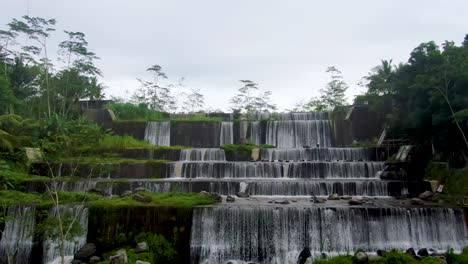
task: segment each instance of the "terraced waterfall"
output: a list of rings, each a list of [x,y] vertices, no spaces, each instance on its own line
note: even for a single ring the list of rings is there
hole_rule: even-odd
[[[466,223],[463,209],[407,205],[402,205],[396,197],[408,195],[417,182],[380,179],[379,172],[384,169],[384,162],[377,159],[376,149],[340,147],[333,146],[332,129],[333,124],[326,113],[288,113],[275,116],[276,121],[259,121],[273,117],[267,114],[254,115],[248,118],[254,121],[224,122],[204,127],[216,128],[215,139],[204,142],[224,144],[238,143],[243,138],[257,144],[270,144],[277,147],[261,149],[254,161],[248,161],[249,157],[240,159],[231,157],[228,152],[218,147],[189,148],[181,149],[171,162],[163,164],[157,178],[146,172],[141,175],[122,172],[122,182],[115,182],[110,175],[105,174],[91,181],[76,181],[58,182],[58,189],[76,191],[101,190],[104,194],[121,195],[126,192],[143,188],[151,192],[210,192],[222,195],[223,202],[210,206],[196,207],[193,213],[190,244],[190,260],[192,264],[238,264],[242,263],[283,264],[296,264],[301,253],[310,251],[313,258],[351,253],[358,249],[372,252],[397,248],[405,250],[411,247],[416,249],[429,248],[442,251],[450,248],[461,250],[468,244]],[[7,221],[0,249],[0,259],[14,253],[14,248],[21,249],[20,263],[26,263],[30,254],[32,224],[18,226],[17,221]],[[173,132],[180,138],[183,131],[172,131],[170,122],[149,122],[146,128],[145,138],[155,145],[166,146],[171,145]],[[9,207],[8,215],[18,219],[35,209],[30,207]],[[46,243],[43,252],[45,264],[58,256],[53,248],[54,243]],[[84,237],[66,245],[67,255],[86,242]],[[364,202],[356,205],[350,205],[351,196],[365,197]],[[84,209],[80,222],[87,225],[87,213]],[[61,208],[75,212],[80,208]],[[13,244],[7,242],[14,238],[17,242]],[[330,195],[335,198],[324,201]]]

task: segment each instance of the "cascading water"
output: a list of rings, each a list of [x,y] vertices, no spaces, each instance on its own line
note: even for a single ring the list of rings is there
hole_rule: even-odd
[[[0,244],[0,259],[1,263],[6,263],[27,264],[31,263],[31,253],[33,242],[35,223],[35,207],[31,206],[25,206],[13,205],[8,207],[5,219],[5,225]]]
[[[191,246],[192,263],[217,264],[233,260],[243,263],[250,261],[257,263],[295,264],[302,249],[308,247],[314,257],[323,253],[330,255],[344,254],[360,249],[367,251],[386,250],[395,248],[404,249],[409,247],[445,250],[450,247],[461,251],[468,241],[462,209],[434,208],[364,208],[272,207],[204,207],[194,209]]]
[[[279,119],[280,120],[326,120],[330,117],[328,117],[328,112],[301,112],[303,113],[297,112],[295,113],[289,112],[285,113],[252,113],[248,115],[248,119],[253,120]]]
[[[274,148],[262,149],[261,154],[262,160],[273,161],[277,160],[290,161],[370,161],[371,159],[370,150],[366,148],[317,148],[297,148],[287,149],[289,148],[279,149]]]
[[[49,210],[49,215],[52,217],[56,217],[60,216],[65,228],[64,235],[67,235],[66,231],[69,227],[72,230],[66,238],[63,245],[64,249],[63,254],[69,258],[83,246],[86,244],[86,240],[88,227],[88,209],[82,205],[76,205],[72,206],[62,205],[58,207],[54,207]],[[59,261],[61,257],[60,250],[60,240],[58,230],[55,235],[58,237],[50,237],[50,234],[46,233],[46,237],[43,243],[43,263],[47,264],[52,263],[60,263]],[[81,230],[82,232],[73,235],[74,230]]]
[[[151,144],[159,146],[170,146],[170,122],[148,122],[146,126],[145,133],[145,140],[149,141]]]
[[[321,178],[334,179],[346,179],[377,178],[377,172],[383,169],[384,162],[175,162],[170,164],[170,168],[168,177],[197,178],[290,178],[313,179]]]
[[[309,196],[313,195],[322,196],[328,196],[333,194],[353,196],[378,196],[383,197],[392,195],[405,195],[401,191],[403,186],[400,184],[394,184],[389,182],[377,180],[351,181],[289,181],[261,181],[249,182],[245,192],[251,195],[274,196]]]
[[[182,149],[181,151],[179,160],[182,161],[224,161],[226,160],[225,153],[223,149],[215,148],[191,148],[187,149]]]
[[[221,122],[220,139],[220,145],[233,144],[233,122]]]
[[[266,144],[272,145],[278,148],[300,148],[305,146],[309,146],[313,147],[317,146],[324,147],[330,147],[331,145],[330,121],[326,120],[296,120],[292,121],[267,121]]]
[[[254,144],[259,145],[262,143],[261,140],[261,129],[260,122],[256,121],[257,122],[251,122],[250,125],[250,143]]]

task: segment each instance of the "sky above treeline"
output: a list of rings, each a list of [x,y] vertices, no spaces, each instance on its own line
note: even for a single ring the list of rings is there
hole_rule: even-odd
[[[296,102],[316,96],[330,79],[325,71],[328,66],[334,66],[341,70],[349,88],[347,95],[350,102],[353,96],[365,91],[356,83],[383,59],[392,59],[395,63],[406,62],[412,49],[422,42],[433,40],[440,44],[446,40],[452,40],[459,44],[468,32],[467,0],[405,0],[311,1],[241,0],[233,1],[211,0],[170,0],[165,1],[147,0],[128,1],[112,0],[0,0],[0,28],[5,29],[7,23],[26,14],[46,18],[55,18],[58,22],[53,39],[57,43],[65,38],[61,30],[78,31],[85,33],[90,47],[101,59],[96,63],[103,73],[101,80],[107,88],[105,92],[107,97],[114,96],[128,98],[138,87],[137,78],[150,78],[145,69],[154,64],[160,64],[172,83],[184,76],[186,86],[200,89],[205,96],[206,106],[215,109],[228,110],[229,100],[241,86],[238,80],[249,79],[258,83],[261,90],[272,90],[274,103],[282,110],[292,107]]]

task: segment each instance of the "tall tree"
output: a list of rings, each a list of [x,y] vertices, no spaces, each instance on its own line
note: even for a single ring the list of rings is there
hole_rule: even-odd
[[[205,103],[203,94],[200,91],[200,89],[190,88],[187,94],[186,95],[186,99],[183,103],[183,105],[182,109],[187,112],[192,113],[199,111],[202,109]]]
[[[13,19],[13,21],[8,24],[11,32],[20,33],[25,35],[36,43],[36,45],[28,45],[21,47],[25,52],[33,56],[39,56],[39,64],[43,70],[44,76],[44,85],[46,97],[47,111],[48,116],[50,117],[52,113],[51,102],[51,94],[49,80],[50,69],[52,66],[48,56],[48,44],[47,42],[50,36],[50,32],[55,31],[54,25],[56,24],[56,19],[45,19],[38,17],[23,16],[22,20]]]
[[[160,84],[160,79],[167,79],[167,75],[162,71],[162,67],[158,65],[153,65],[146,70],[153,75],[153,81],[145,81],[140,79],[136,79],[140,82],[141,86],[133,95],[133,100],[139,103],[143,103],[148,105],[151,109],[159,111],[166,111],[170,110],[175,103],[175,99],[171,93],[170,86],[165,86]]]
[[[308,108],[314,111],[330,111],[337,107],[344,106],[346,103],[345,93],[348,89],[348,85],[344,81],[341,71],[332,66],[327,68],[326,72],[330,74],[331,80],[326,86],[326,87],[320,90],[320,96],[318,97],[312,98],[308,105]]]
[[[78,32],[64,31],[68,37],[68,39],[59,43],[59,49],[60,59],[65,65],[63,69],[57,75],[60,83],[58,86],[59,101],[61,101],[59,114],[66,116],[70,111],[73,105],[77,103],[78,100],[88,96],[92,98],[100,98],[102,95],[102,85],[98,84],[96,77],[101,75],[101,71],[94,65],[94,60],[99,59],[94,53],[88,50],[88,43],[85,39],[85,34]]]
[[[253,81],[249,80],[240,80],[243,86],[238,89],[238,93],[233,97],[230,100],[231,107],[234,112],[243,112],[248,114],[250,113],[259,112],[272,111],[276,110],[276,105],[272,101],[271,97],[272,93],[271,91],[267,91],[261,92],[259,90],[258,84]]]

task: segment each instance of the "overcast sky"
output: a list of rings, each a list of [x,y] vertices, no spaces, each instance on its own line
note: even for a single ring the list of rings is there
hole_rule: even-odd
[[[107,86],[106,95],[128,97],[138,86],[137,78],[148,78],[145,69],[154,64],[160,65],[174,83],[179,77],[185,77],[187,86],[199,88],[205,96],[207,106],[228,110],[228,101],[240,86],[238,79],[251,79],[260,84],[260,88],[271,90],[276,104],[282,109],[290,107],[297,101],[312,98],[329,80],[326,68],[333,65],[342,71],[346,81],[350,86],[348,98],[363,91],[356,84],[371,68],[380,63],[380,59],[391,59],[395,62],[406,61],[412,49],[422,42],[433,40],[439,43],[445,40],[453,40],[459,44],[468,32],[468,0],[394,0],[380,1],[372,0],[312,1],[238,0],[234,1],[212,0],[145,0],[120,1],[116,0],[0,0],[0,22],[1,28],[13,18],[18,18],[25,14],[58,20],[58,28],[85,33],[90,47],[101,59],[96,63],[103,71],[102,81]],[[63,34],[55,34],[57,42],[63,38]]]

